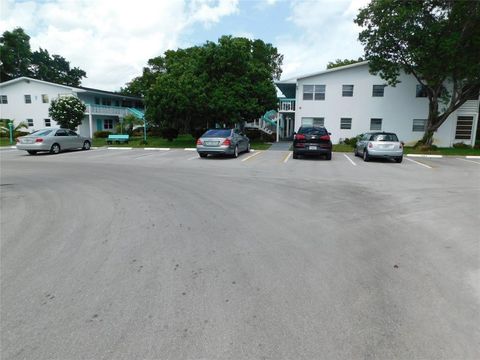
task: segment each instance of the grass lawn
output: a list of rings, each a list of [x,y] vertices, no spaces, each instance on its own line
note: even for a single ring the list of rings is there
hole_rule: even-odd
[[[196,140],[192,136],[187,134],[188,135],[180,135],[175,139],[171,142],[165,139],[159,137],[149,136],[147,138],[147,144],[143,144],[143,137],[131,137],[128,144],[113,144],[107,146],[124,147],[128,147],[141,148],[148,147],[171,148],[192,148],[196,147]],[[272,145],[259,141],[252,141],[250,146],[254,149],[259,150],[263,150],[267,149]],[[93,139],[93,146],[99,147],[108,145],[106,139]]]
[[[10,144],[10,141],[8,137],[4,138],[6,137],[0,137],[0,146],[12,146],[16,144],[15,139],[13,140],[13,144]]]
[[[464,156],[471,155],[475,155],[480,156],[480,149],[466,148],[439,148],[435,150],[427,151],[421,151],[412,147],[404,147],[404,154],[424,154],[441,155]],[[333,147],[333,151],[338,152],[352,152],[355,150],[351,146],[342,144],[334,144]]]

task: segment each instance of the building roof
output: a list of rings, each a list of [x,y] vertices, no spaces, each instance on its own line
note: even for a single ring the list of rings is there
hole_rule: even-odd
[[[55,83],[28,77],[20,77],[4,82],[0,83],[0,87],[2,87],[15,83],[22,81],[26,81],[27,82],[32,81],[44,84],[53,85],[67,89],[68,89],[74,92],[81,93],[90,92],[92,93],[105,94],[116,97],[120,97],[124,99],[143,100],[141,97],[129,96],[118,93],[91,88],[79,86],[72,86]]]

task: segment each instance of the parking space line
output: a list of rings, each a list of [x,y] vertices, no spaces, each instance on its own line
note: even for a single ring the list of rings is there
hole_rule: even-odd
[[[350,160],[350,157],[345,154],[343,154],[348,161],[354,166],[358,166],[357,165],[351,158]]]
[[[430,166],[415,160],[407,158],[404,158],[407,160],[411,162],[415,163],[419,165],[427,168],[432,169],[432,167]]]
[[[187,159],[189,160],[199,159],[199,156],[198,155],[194,156]]]
[[[240,160],[243,162],[248,160],[260,154],[261,153],[263,152],[261,151],[257,151],[259,152],[256,152],[253,154],[249,156],[244,159]]]
[[[107,147],[108,150],[131,150],[134,148],[130,147]]]
[[[474,163],[480,165],[480,162],[466,159],[460,158],[456,158],[459,160],[461,160],[467,162]]]
[[[137,159],[145,157],[151,156],[154,154],[152,153],[148,154],[144,154],[139,156],[137,156],[132,159]]]
[[[290,150],[283,160],[283,163],[285,163],[289,160],[292,155],[292,151],[291,153]]]

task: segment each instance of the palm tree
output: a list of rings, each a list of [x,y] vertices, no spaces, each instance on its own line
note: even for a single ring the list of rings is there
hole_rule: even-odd
[[[14,124],[13,120],[7,119],[0,119],[0,133],[4,134],[8,134],[10,130],[8,124],[8,123],[13,122]],[[13,131],[14,134],[21,131],[23,129],[29,130],[28,129],[28,125],[26,122],[22,121],[16,126],[14,126]]]

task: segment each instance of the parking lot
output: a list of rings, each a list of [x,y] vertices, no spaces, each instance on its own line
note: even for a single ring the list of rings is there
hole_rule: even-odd
[[[480,159],[457,157],[429,158],[405,157],[401,164],[386,160],[366,162],[350,153],[334,153],[331,161],[312,158],[293,160],[290,151],[256,151],[234,158],[199,158],[195,151],[177,150],[103,149],[31,156],[15,149],[1,150],[1,337],[2,359],[98,359],[480,359],[480,226]]]

